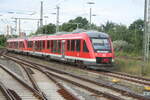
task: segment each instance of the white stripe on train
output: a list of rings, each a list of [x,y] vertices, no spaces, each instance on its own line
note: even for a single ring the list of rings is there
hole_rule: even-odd
[[[62,55],[53,54],[45,53],[40,52],[30,51],[23,50],[23,52],[27,52],[35,55],[35,54],[40,55],[44,55],[56,57],[62,58]],[[81,60],[91,62],[96,62],[96,59],[83,58],[79,57],[69,56],[64,56],[64,58],[76,60]],[[9,50],[14,50],[20,52],[22,52],[22,50],[11,49]]]

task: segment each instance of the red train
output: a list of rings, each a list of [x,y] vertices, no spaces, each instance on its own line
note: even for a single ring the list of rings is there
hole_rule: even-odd
[[[101,68],[105,66],[111,66],[114,61],[114,52],[111,40],[109,36],[105,33],[92,31],[86,31],[88,32],[84,32],[65,34],[39,36],[24,38],[20,38],[8,39],[7,42],[7,48],[9,51],[13,51],[17,52],[22,53],[39,56],[47,57],[51,59],[61,60],[64,61],[69,62],[73,62],[79,64],[89,66],[87,67]]]

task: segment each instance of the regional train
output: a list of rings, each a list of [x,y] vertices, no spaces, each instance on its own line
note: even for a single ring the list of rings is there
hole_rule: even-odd
[[[95,69],[101,68],[105,68],[112,65],[114,61],[114,52],[111,39],[110,38],[108,34],[102,32],[92,31],[86,31],[84,32],[77,32],[66,34],[59,34],[49,35],[37,36],[22,38],[18,38],[8,39],[7,42],[7,49],[10,51],[12,51],[25,54],[37,56],[44,57],[51,59],[59,60],[61,61],[75,63],[79,65],[85,65],[86,67],[97,68]]]

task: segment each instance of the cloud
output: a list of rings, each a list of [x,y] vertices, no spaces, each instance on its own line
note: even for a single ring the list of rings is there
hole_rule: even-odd
[[[128,25],[138,18],[142,18],[143,20],[144,12],[144,0],[94,0],[92,1],[96,3],[94,5],[90,6],[86,3],[90,0],[43,0],[44,4],[44,15],[46,15],[50,18],[46,19],[48,24],[49,23],[56,23],[56,15],[54,15],[50,14],[56,12],[56,5],[59,5],[60,7],[60,22],[62,23],[74,18],[78,16],[87,17],[85,18],[89,19],[89,8],[92,7],[92,13],[97,15],[94,17],[92,17],[92,22],[98,25],[99,25],[106,22],[108,20],[118,23],[120,23]],[[26,17],[39,18],[40,16],[40,4],[41,0],[0,0],[0,15],[4,15],[2,16],[0,16],[0,19],[5,19],[9,20],[8,22],[8,23],[3,23],[1,20],[0,23],[0,31],[6,32],[5,31],[6,24],[9,24],[13,26],[14,26],[13,19],[12,21],[11,17]],[[26,23],[22,23],[21,27],[22,27],[23,30],[31,30],[35,31],[37,27],[37,21],[27,21]],[[11,12],[15,12],[16,13],[11,13]],[[45,24],[45,20],[44,18],[44,22]],[[9,21],[11,22],[10,24],[9,22]]]

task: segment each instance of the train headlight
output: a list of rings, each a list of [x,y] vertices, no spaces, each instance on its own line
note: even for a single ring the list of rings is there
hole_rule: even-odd
[[[114,58],[113,60],[112,58],[112,62],[115,62]]]

